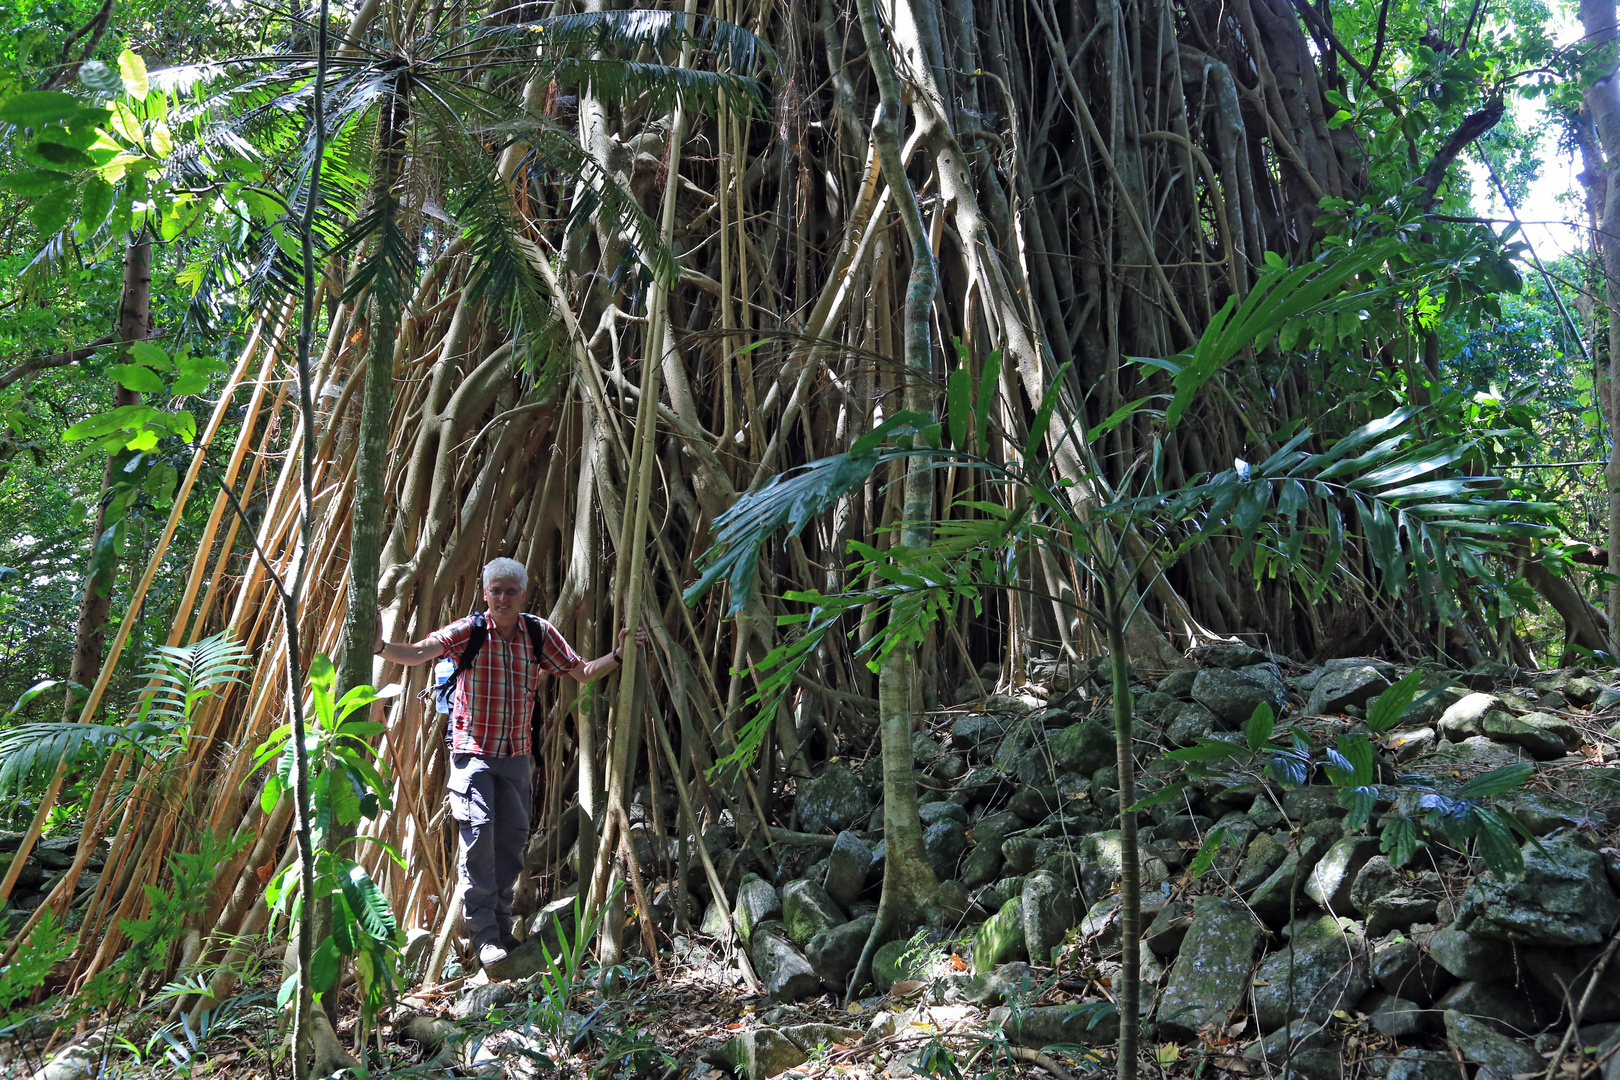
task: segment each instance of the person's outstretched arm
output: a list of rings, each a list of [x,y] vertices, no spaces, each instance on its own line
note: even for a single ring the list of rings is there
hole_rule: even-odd
[[[445,648],[442,643],[429,638],[416,643],[403,643],[385,642],[379,634],[375,652],[386,660],[398,663],[408,667],[418,665],[443,655]]]
[[[597,659],[585,662],[576,667],[569,669],[567,673],[580,683],[588,683],[616,669],[622,662],[622,651],[629,631],[627,627],[621,629],[618,636],[618,645],[613,652]],[[636,633],[637,651],[645,649],[648,641],[648,633],[646,627],[638,627]]]

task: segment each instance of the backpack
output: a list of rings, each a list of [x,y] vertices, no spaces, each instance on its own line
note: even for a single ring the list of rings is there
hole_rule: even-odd
[[[435,697],[449,702],[462,673],[471,667],[489,637],[488,620],[484,613],[475,612],[470,615],[473,625],[468,641],[453,671],[442,684],[430,690]],[[526,630],[532,646],[531,663],[538,666],[542,663],[544,635],[540,618],[526,612],[520,614],[520,623]],[[531,717],[531,752],[538,743],[541,712],[540,698],[536,694]],[[452,744],[452,727],[447,711],[445,736],[447,748]]]

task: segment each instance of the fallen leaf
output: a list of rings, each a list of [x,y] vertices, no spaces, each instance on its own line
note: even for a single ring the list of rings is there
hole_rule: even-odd
[[[910,997],[921,993],[927,984],[921,980],[905,980],[895,982],[890,989],[895,996]]]

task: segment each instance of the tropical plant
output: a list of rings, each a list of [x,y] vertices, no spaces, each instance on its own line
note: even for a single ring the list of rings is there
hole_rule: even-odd
[[[1218,779],[1290,788],[1304,786],[1319,768],[1339,791],[1347,831],[1366,828],[1379,804],[1390,808],[1381,821],[1381,847],[1394,866],[1406,865],[1422,846],[1421,833],[1439,834],[1460,850],[1473,843],[1485,867],[1502,878],[1523,874],[1522,841],[1538,842],[1516,817],[1494,809],[1492,798],[1524,785],[1534,775],[1534,765],[1524,762],[1500,767],[1458,783],[1421,774],[1400,774],[1393,783],[1380,782],[1379,749],[1370,736],[1392,729],[1410,707],[1423,673],[1418,669],[1384,691],[1368,711],[1364,732],[1346,732],[1331,745],[1315,746],[1308,734],[1296,726],[1279,729],[1271,706],[1262,702],[1245,726],[1242,740],[1207,738],[1167,754],[1166,759],[1181,763],[1189,780]],[[1204,873],[1227,838],[1224,826],[1210,829],[1189,867],[1194,878]],[[1187,784],[1172,783],[1137,804],[1138,809],[1175,798]]]
[[[120,724],[41,722],[20,723],[0,731],[0,798],[15,797],[45,786],[63,765],[86,765],[116,750],[151,758],[160,763],[171,757],[189,736],[196,708],[202,701],[234,685],[244,685],[241,676],[250,670],[250,655],[226,631],[185,646],[157,646],[148,656],[143,676],[148,686],[139,692],[126,722]],[[58,687],[58,680],[42,680],[24,694],[8,713],[15,716],[36,697]]]
[[[353,826],[391,806],[390,785],[368,740],[383,732],[383,724],[351,716],[399,693],[398,685],[378,691],[368,686],[353,688],[339,699],[335,693],[337,670],[323,654],[317,654],[309,668],[312,720],[303,749],[307,756],[314,890],[306,892],[301,862],[291,863],[270,882],[266,895],[274,912],[287,914],[292,925],[302,925],[317,898],[331,904],[330,932],[315,944],[309,968],[296,967],[283,981],[276,1003],[281,1008],[306,985],[318,1001],[334,991],[344,958],[354,959],[362,1009],[362,1030],[355,1044],[362,1052],[376,1016],[393,998],[399,949],[405,941],[387,901],[369,874],[348,849]],[[275,762],[261,792],[260,805],[267,814],[293,788],[295,760],[293,724],[277,727],[253,753],[256,768]]]
[[[1415,407],[1395,410],[1312,452],[1313,431],[1306,426],[1269,441],[1280,446],[1256,465],[1240,459],[1228,470],[1175,487],[1166,484],[1157,455],[1130,491],[1112,494],[1095,473],[1078,484],[1056,467],[1065,450],[1080,458],[1101,432],[1146,406],[1145,400],[1126,406],[1095,429],[1053,424],[1063,382],[1060,374],[1041,401],[1019,456],[1003,460],[988,454],[994,364],[989,364],[976,401],[965,366],[949,378],[944,421],[927,412],[899,411],[840,454],[795,471],[742,498],[715,522],[715,543],[686,599],[692,603],[722,577],[731,583],[733,613],[750,597],[761,546],[784,525],[791,537],[891,461],[975,470],[1006,493],[1001,501],[962,500],[952,511],[974,510],[982,517],[946,516],[929,523],[933,539],[924,547],[897,536],[885,549],[853,539],[847,579],[874,583],[833,593],[793,590],[784,597],[810,609],[778,619],[803,631],[760,661],[759,711],[739,737],[738,761],[758,747],[780,696],[826,636],[852,614],[863,624],[885,619],[854,652],[876,670],[896,650],[916,648],[933,624],[966,604],[978,609],[987,590],[1018,590],[1017,564],[1033,552],[1056,558],[1082,582],[1074,595],[1057,598],[1104,629],[1108,646],[1119,775],[1124,951],[1118,1004],[1123,1016],[1138,1015],[1140,926],[1130,674],[1125,637],[1142,604],[1131,585],[1171,557],[1230,529],[1259,568],[1269,565],[1319,596],[1328,590],[1344,549],[1348,519],[1366,540],[1385,588],[1395,592],[1411,572],[1425,591],[1451,596],[1470,587],[1455,567],[1489,580],[1484,558],[1505,552],[1504,538],[1549,535],[1555,507],[1490,497],[1502,483],[1494,477],[1435,477],[1474,451],[1468,439],[1428,440]],[[1376,255],[1361,254],[1303,268],[1272,267],[1242,304],[1230,300],[1192,350],[1170,363],[1175,387],[1164,415],[1168,436],[1197,395],[1241,349],[1266,346],[1286,320],[1307,309],[1359,299],[1344,286],[1375,263]],[[1122,1080],[1135,1074],[1137,1024],[1122,1023],[1119,1056]],[[915,806],[909,820],[885,809],[885,830],[915,828]],[[905,749],[891,748],[884,728],[885,753],[909,753],[909,722],[897,728]],[[865,951],[869,954],[888,929],[880,918]],[[865,976],[865,959],[852,975],[851,995]],[[1315,554],[1304,549],[1313,534],[1326,541]]]

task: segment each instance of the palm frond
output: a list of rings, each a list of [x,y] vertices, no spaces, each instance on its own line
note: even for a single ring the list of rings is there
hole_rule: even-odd
[[[665,50],[689,45],[713,58],[722,67],[741,74],[761,66],[775,71],[777,64],[775,53],[763,39],[735,23],[705,16],[690,18],[683,12],[641,9],[576,13],[523,23],[479,27],[468,36],[468,50],[501,47],[517,50],[556,50],[576,55],[620,49],[632,52],[642,49]]]
[[[147,656],[147,665],[141,676],[150,682],[151,704],[143,707],[143,715],[156,715],[178,720],[188,719],[197,702],[203,697],[219,693],[227,687],[245,684],[241,676],[251,670],[252,654],[226,631],[182,647],[158,646]]]
[[[71,764],[99,757],[120,744],[132,747],[158,731],[155,724],[139,722],[129,725],[114,725],[57,721],[20,724],[0,732],[0,799],[14,798],[48,783],[63,762]]]

